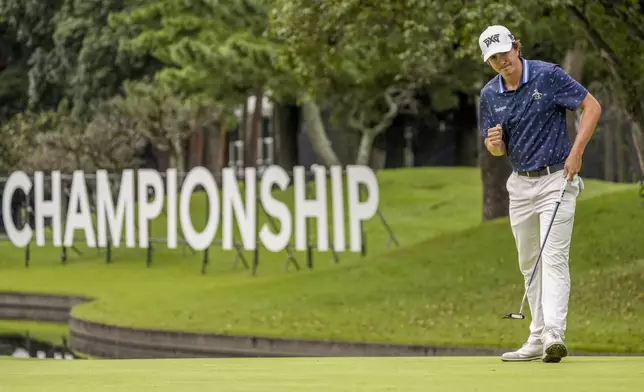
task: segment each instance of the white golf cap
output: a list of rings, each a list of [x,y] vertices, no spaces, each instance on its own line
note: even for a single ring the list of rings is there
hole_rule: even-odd
[[[514,37],[510,31],[506,27],[499,25],[488,26],[481,34],[479,38],[479,44],[484,61],[487,61],[489,57],[497,53],[508,52],[512,47],[514,41]]]

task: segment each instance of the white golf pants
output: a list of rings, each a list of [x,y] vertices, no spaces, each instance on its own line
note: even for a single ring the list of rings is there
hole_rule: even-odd
[[[569,252],[573,228],[577,196],[583,189],[583,181],[578,175],[568,184],[546,242],[541,259],[529,290],[527,298],[532,318],[530,326],[529,342],[541,342],[542,334],[548,330],[553,330],[563,337],[565,333],[570,289]],[[513,172],[508,179],[506,185],[509,195],[509,216],[518,254],[519,267],[525,279],[524,290],[528,283],[549,225],[564,181],[563,170],[539,177],[525,177]]]

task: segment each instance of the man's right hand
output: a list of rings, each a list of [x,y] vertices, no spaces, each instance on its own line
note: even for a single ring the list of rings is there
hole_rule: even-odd
[[[488,150],[492,155],[497,156],[502,156],[505,152],[505,144],[502,139],[502,129],[500,124],[498,124],[494,127],[488,129],[488,135],[485,140],[485,144]]]

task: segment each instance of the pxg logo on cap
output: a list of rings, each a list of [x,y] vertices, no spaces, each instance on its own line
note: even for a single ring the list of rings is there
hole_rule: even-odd
[[[506,27],[499,25],[495,25],[487,28],[479,37],[479,44],[484,61],[488,61],[489,57],[497,53],[501,53],[509,51],[512,47],[513,42],[515,41],[513,35]]]

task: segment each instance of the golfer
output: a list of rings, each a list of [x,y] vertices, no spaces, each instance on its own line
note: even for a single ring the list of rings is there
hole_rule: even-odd
[[[583,181],[578,175],[582,166],[582,156],[600,117],[601,107],[597,100],[581,85],[556,64],[537,60],[527,60],[521,54],[521,44],[506,27],[495,25],[487,28],[478,39],[483,58],[497,74],[482,89],[480,95],[480,131],[487,149],[493,156],[507,155],[513,169],[505,185],[509,195],[509,218],[518,254],[519,268],[525,279],[526,287],[539,253],[542,239],[549,225],[554,207],[564,181],[568,180],[564,196],[554,221],[539,264],[528,293],[528,300],[531,316],[528,339],[518,351],[503,353],[502,361],[523,361],[541,359],[545,362],[558,362],[567,355],[567,348],[564,342],[570,289],[569,256],[577,196],[583,188]],[[570,141],[567,132],[566,111],[582,109],[582,116],[574,142]]]

